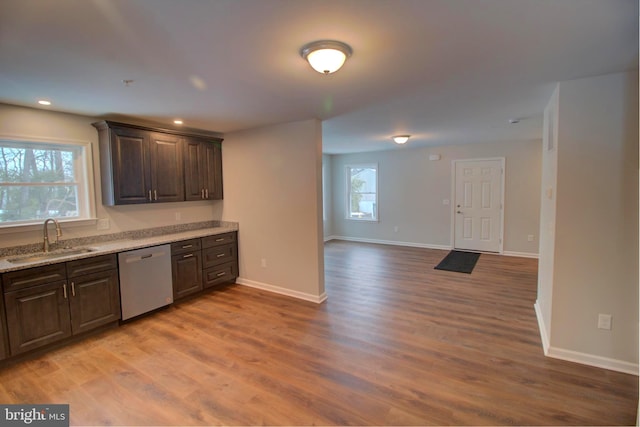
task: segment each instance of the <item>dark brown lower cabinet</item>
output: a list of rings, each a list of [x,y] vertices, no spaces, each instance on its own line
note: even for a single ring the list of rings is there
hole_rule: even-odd
[[[3,298],[0,298],[0,361],[8,356],[8,347],[5,318],[6,318]]]
[[[5,293],[5,300],[10,351],[13,356],[71,336],[70,312],[67,298],[68,296],[65,281],[60,281],[48,284],[26,288],[16,291]]]
[[[69,300],[71,313],[72,333],[76,334],[88,331],[100,326],[119,320],[120,316],[119,282],[117,270],[109,270],[80,276],[70,279],[71,293]]]
[[[202,271],[201,250],[174,255],[172,255],[173,294],[175,300],[197,293],[203,289],[202,282]]]
[[[119,286],[116,255],[112,254],[7,273],[2,276],[7,324],[7,331],[10,355],[14,356],[38,348],[119,320],[120,316]]]

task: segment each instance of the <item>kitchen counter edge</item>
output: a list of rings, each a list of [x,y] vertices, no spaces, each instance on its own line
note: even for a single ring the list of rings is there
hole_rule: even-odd
[[[8,261],[9,257],[0,259],[0,274],[15,271],[41,266],[54,264],[104,255],[172,243],[180,241],[238,231],[238,227],[221,227],[205,228],[150,237],[125,239],[84,245],[80,248],[91,248],[91,252],[79,254],[63,255],[55,258],[17,264]]]

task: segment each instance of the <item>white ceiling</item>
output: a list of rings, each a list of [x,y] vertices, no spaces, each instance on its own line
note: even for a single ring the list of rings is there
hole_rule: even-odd
[[[0,0],[0,102],[35,107],[37,98],[49,98],[53,103],[50,109],[93,116],[117,114],[170,126],[173,118],[183,118],[187,127],[226,132],[272,124],[316,118],[323,120],[323,152],[336,153],[490,141],[515,141],[541,138],[542,111],[549,98],[554,82],[625,70],[638,66],[638,0]],[[319,39],[335,39],[348,43],[355,52],[340,71],[327,77],[317,73],[298,55],[301,45]],[[389,136],[404,133],[413,135],[406,147],[394,147]],[[522,119],[518,125],[508,124],[510,118]],[[135,80],[128,88],[121,81],[125,79]]]

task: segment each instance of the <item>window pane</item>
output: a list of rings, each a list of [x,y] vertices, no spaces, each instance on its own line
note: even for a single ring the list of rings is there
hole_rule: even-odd
[[[24,186],[18,185],[6,186],[2,185],[0,189],[0,222],[37,220],[52,217],[78,217],[78,193],[76,185],[49,186],[33,185]]]
[[[348,174],[350,182],[349,191],[349,206],[348,217],[354,219],[360,219],[377,220],[377,168],[373,167],[349,167]]]
[[[5,183],[34,183],[75,182],[74,171],[74,149],[69,149],[53,148],[45,149],[30,147],[16,147],[0,146],[0,182]]]
[[[91,211],[87,201],[89,188],[85,184],[90,165],[86,153],[87,144],[70,143],[0,140],[0,225],[9,225],[14,222],[19,223],[39,222],[49,217],[82,219],[88,218]]]

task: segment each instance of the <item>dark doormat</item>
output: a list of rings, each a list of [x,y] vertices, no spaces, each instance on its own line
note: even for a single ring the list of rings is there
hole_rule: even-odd
[[[467,252],[452,250],[434,269],[458,272],[470,274],[473,270],[481,254],[473,252]]]

